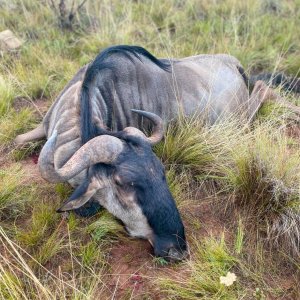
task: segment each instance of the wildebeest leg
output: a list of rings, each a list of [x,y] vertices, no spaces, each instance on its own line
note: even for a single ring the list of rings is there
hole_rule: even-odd
[[[24,134],[19,135],[15,138],[14,142],[18,145],[22,145],[26,143],[31,141],[43,139],[46,135],[43,126],[43,124],[39,124],[38,127]]]
[[[276,91],[271,88],[268,88],[266,94],[267,99],[271,100],[282,105],[284,107],[288,108],[294,112],[295,113],[299,115],[300,115],[300,107],[293,104],[286,100],[278,94],[277,95]]]
[[[249,121],[252,122],[257,112],[261,106],[265,101],[270,100],[280,104],[281,105],[290,109],[295,113],[299,115],[300,115],[300,107],[297,106],[289,102],[279,95],[277,94],[275,90],[268,86],[262,81],[257,81],[252,92],[251,96],[249,100],[250,101],[249,106],[249,110],[251,114]]]
[[[249,112],[249,121],[250,123],[254,120],[256,115],[258,111],[261,107],[264,102],[269,98],[268,90],[269,90],[268,86],[262,81],[257,81],[255,84],[249,99],[249,106],[248,104]]]

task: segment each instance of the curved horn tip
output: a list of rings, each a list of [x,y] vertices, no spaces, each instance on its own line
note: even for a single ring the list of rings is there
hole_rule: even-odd
[[[157,124],[158,122],[158,124],[162,124],[163,122],[162,118],[155,113],[142,110],[135,109],[131,109],[131,111],[147,118],[153,122]]]
[[[162,118],[154,113],[141,110],[133,109],[131,109],[131,111],[140,115],[150,120],[154,125],[154,130],[151,136],[147,138],[148,142],[152,145],[154,145],[161,141],[163,137],[164,133],[164,126]]]
[[[54,167],[54,155],[55,147],[57,139],[57,134],[58,136],[57,130],[53,130],[52,135],[51,135],[42,149],[39,156],[38,161],[39,170],[41,175],[45,180],[49,182],[56,183],[65,181],[56,171]]]

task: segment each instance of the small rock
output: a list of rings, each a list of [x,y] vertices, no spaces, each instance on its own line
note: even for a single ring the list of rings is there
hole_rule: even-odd
[[[4,50],[8,51],[11,50],[15,50],[19,48],[22,44],[22,43],[10,30],[6,30],[1,32],[0,33],[0,50]]]

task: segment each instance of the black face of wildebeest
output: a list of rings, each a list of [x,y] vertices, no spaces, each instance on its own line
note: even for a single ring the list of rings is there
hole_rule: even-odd
[[[153,246],[154,250],[156,256],[169,257],[174,258],[181,257],[186,250],[186,245],[184,229],[181,219],[174,200],[170,192],[166,179],[164,167],[160,161],[152,151],[151,146],[138,138],[133,137],[126,139],[126,145],[124,150],[118,158],[114,166],[111,171],[112,180],[115,187],[116,198],[126,207],[130,210],[130,206],[133,201],[141,209],[141,213],[145,216],[145,223],[142,227],[137,228],[125,225],[129,233],[135,235],[148,239]]]
[[[154,254],[172,260],[180,260],[187,256],[187,249],[183,225],[175,203],[167,184],[164,167],[152,150],[151,146],[161,139],[164,134],[155,132],[149,139],[137,128],[127,127],[123,131],[114,133],[105,131],[82,146],[62,168],[56,171],[62,176],[72,177],[88,167],[89,171],[86,179],[74,192],[71,197],[59,210],[60,212],[79,208],[92,199],[104,207],[123,222],[129,234],[136,237],[147,239],[154,246]],[[48,146],[44,146],[42,156],[46,155],[50,156],[55,144],[55,134],[48,141]],[[144,112],[143,115],[154,117],[153,114]]]

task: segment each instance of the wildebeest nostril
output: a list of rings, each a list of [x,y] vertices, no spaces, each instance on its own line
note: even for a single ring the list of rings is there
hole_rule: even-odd
[[[185,251],[180,251],[175,248],[170,248],[168,254],[169,259],[175,261],[180,261],[188,258],[188,251],[184,250]]]

